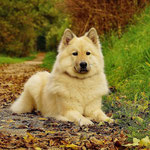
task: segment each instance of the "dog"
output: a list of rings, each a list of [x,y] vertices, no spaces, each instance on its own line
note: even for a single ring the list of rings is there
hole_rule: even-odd
[[[39,110],[44,117],[53,117],[59,120],[65,121],[69,121],[78,123],[82,126],[83,125],[92,125],[93,123],[91,120],[99,121],[97,122],[104,121],[113,122],[113,119],[109,118],[102,110],[102,96],[108,94],[109,90],[108,85],[104,71],[104,61],[98,35],[95,28],[91,28],[86,34],[78,38],[70,29],[66,29],[62,37],[60,44],[58,48],[58,54],[54,65],[51,73],[47,72],[39,72],[34,75],[25,83],[24,90],[21,95],[12,105],[10,109],[17,114],[30,112],[34,109]]]

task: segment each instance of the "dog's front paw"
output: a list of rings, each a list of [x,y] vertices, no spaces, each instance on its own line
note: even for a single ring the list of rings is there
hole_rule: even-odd
[[[80,126],[85,125],[93,125],[93,122],[86,118],[82,119],[81,120],[80,118],[79,123]]]
[[[103,121],[110,123],[114,123],[115,121],[115,120],[108,117]]]
[[[104,117],[100,116],[98,119],[99,122],[104,122],[113,123],[116,122],[112,119],[106,116],[102,116]]]

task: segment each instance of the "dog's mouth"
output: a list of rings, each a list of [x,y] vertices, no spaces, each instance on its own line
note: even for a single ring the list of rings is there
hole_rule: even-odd
[[[74,68],[77,73],[84,74],[88,72],[89,70],[86,69],[88,68],[80,68],[78,71],[78,68],[77,70],[75,66]]]
[[[87,73],[89,71],[86,69],[81,69],[78,71],[82,74]]]

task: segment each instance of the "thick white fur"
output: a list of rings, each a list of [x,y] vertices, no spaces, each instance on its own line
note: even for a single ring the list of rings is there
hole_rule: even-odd
[[[101,102],[102,96],[108,93],[108,87],[106,78],[104,72],[104,62],[100,44],[96,31],[93,27],[90,31],[83,36],[79,38],[74,35],[68,28],[64,34],[58,50],[59,52],[55,63],[53,69],[51,73],[46,72],[40,72],[32,76],[25,84],[23,93],[21,95],[14,103],[11,107],[11,110],[16,113],[23,113],[30,112],[34,109],[39,110],[43,116],[50,117],[54,117],[59,120],[71,121],[79,123],[81,125],[85,125],[92,124],[92,119],[98,121],[112,121],[112,119],[108,118],[104,113],[101,108]],[[78,74],[79,64],[81,61],[85,61],[88,63],[88,67],[89,71],[83,74],[79,73]],[[78,51],[78,56],[74,56],[71,54],[75,51]],[[86,51],[90,51],[91,55],[86,55]]]

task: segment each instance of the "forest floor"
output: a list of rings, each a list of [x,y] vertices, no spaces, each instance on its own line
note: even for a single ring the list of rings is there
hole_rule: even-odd
[[[27,61],[23,63],[9,64],[4,64],[0,66],[0,149],[34,149],[38,150],[43,149],[103,149],[101,148],[108,149],[126,149],[124,145],[128,143],[127,141],[126,132],[121,126],[115,123],[109,125],[107,122],[103,123],[94,122],[94,125],[90,126],[84,126],[80,127],[80,126],[71,122],[66,122],[58,121],[52,118],[45,118],[41,116],[40,112],[35,111],[31,113],[21,114],[19,115],[11,112],[9,109],[10,106],[21,93],[23,90],[23,86],[29,77],[39,71],[47,70],[40,67],[40,66],[45,55],[40,53],[37,58],[32,61]]]

